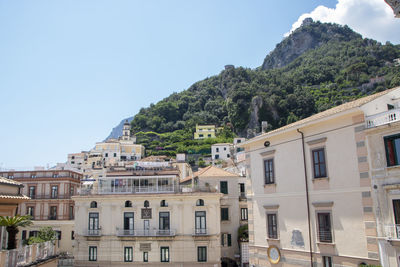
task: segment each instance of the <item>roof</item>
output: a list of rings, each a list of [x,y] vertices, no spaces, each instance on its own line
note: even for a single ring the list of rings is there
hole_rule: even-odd
[[[216,144],[212,144],[212,146],[223,146],[232,145],[234,144],[228,143],[214,143]]]
[[[351,110],[357,108],[374,100],[396,89],[400,89],[400,86],[395,88],[390,89],[371,95],[349,102],[343,104],[335,107],[316,114],[301,120],[295,122],[274,130],[262,134],[247,141],[241,144],[247,144],[259,139],[265,136],[288,130],[292,128],[297,128],[307,123],[324,118],[343,112]]]
[[[30,198],[28,196],[24,195],[12,195],[4,194],[0,194],[0,199],[20,199],[29,200]]]
[[[15,181],[14,180],[3,177],[0,176],[0,183],[5,184],[13,185],[18,186],[22,186],[22,183]]]
[[[238,175],[237,174],[226,171],[221,168],[220,168],[213,166],[210,166],[203,168],[198,171],[194,173],[193,172],[193,176],[189,176],[179,181],[182,182],[180,183],[188,181],[196,177],[238,177]]]

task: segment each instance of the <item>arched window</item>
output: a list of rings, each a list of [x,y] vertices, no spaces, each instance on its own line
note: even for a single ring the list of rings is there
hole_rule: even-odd
[[[128,201],[125,201],[125,207],[132,207],[132,202],[130,200],[126,200]]]
[[[199,198],[196,202],[196,206],[204,206],[204,200],[200,199]]]
[[[90,208],[97,208],[97,202],[96,201],[92,201],[90,204]]]
[[[168,207],[168,202],[167,204],[166,200],[161,200],[160,205],[162,207]]]
[[[145,200],[147,201],[144,201],[144,207],[147,207],[145,208],[149,207],[149,201]]]

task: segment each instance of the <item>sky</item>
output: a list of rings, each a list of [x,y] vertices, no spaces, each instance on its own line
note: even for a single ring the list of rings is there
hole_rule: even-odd
[[[376,39],[381,42],[400,43],[400,19],[394,19],[393,13],[383,0],[291,0],[287,1],[261,0],[244,1],[240,0],[170,0],[166,1],[158,0],[115,0],[15,1],[0,0],[0,169],[30,169],[36,166],[51,166],[67,160],[67,154],[91,149],[96,142],[103,140],[122,119],[136,114],[140,109],[158,101],[174,92],[183,91],[195,82],[220,73],[226,64],[254,68],[261,65],[266,55],[307,17],[326,22],[346,24],[366,37]]]

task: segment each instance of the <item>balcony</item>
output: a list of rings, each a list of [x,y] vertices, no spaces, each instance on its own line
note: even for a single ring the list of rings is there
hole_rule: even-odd
[[[396,239],[400,240],[400,224],[393,224],[391,225],[385,225],[384,228],[384,233],[386,238],[391,239]]]
[[[55,220],[74,220],[74,216],[66,215],[57,215],[59,216],[53,215],[40,215],[38,216],[32,216],[32,220],[37,221]]]
[[[174,236],[176,235],[176,231],[174,229],[164,230],[154,230],[156,229],[150,230],[127,230],[117,229],[117,236],[122,237],[155,237],[170,236]]]
[[[194,235],[197,236],[201,236],[208,235],[208,233],[207,228],[196,228],[194,232]]]
[[[246,193],[242,192],[240,192],[239,199],[239,201],[247,201]]]
[[[84,236],[101,236],[102,234],[101,229],[87,229],[87,230],[84,234]]]
[[[372,128],[387,124],[389,124],[395,122],[400,121],[400,109],[393,109],[388,111],[384,112],[371,116],[366,117],[366,128]]]
[[[62,195],[56,194],[57,195],[45,194],[41,194],[39,195],[30,195],[28,196],[32,199],[42,200],[40,199],[71,199],[71,196],[74,196],[69,194]]]

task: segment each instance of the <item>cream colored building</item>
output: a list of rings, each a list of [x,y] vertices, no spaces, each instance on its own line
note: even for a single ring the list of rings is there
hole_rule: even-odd
[[[378,111],[384,107],[377,105],[387,95],[399,90],[398,88],[359,99],[328,110],[256,137],[244,143],[248,168],[248,178],[249,234],[250,266],[272,266],[274,262],[282,266],[310,266],[312,262],[317,266],[357,266],[362,263],[379,265],[379,254],[375,215],[371,191],[371,179],[369,175],[369,157],[366,145],[365,116],[371,115],[365,109]]]
[[[194,134],[194,139],[200,139],[215,138],[216,136],[216,129],[215,125],[196,125],[196,130]]]
[[[247,224],[248,217],[247,200],[245,193],[245,185],[246,179],[245,177],[241,177],[234,173],[231,173],[215,166],[210,166],[199,170],[189,177],[180,181],[181,185],[189,185],[198,186],[202,188],[209,188],[213,190],[216,190],[223,194],[220,202],[221,212],[221,252],[222,262],[227,266],[231,266],[235,262],[240,263],[240,251],[238,241],[238,230],[241,225]]]
[[[211,145],[211,152],[213,161],[224,160],[232,159],[233,149],[233,144],[227,143],[219,143]]]
[[[209,189],[186,187],[179,186],[178,178],[179,170],[170,165],[162,166],[157,162],[148,162],[133,170],[113,171],[108,172],[106,177],[101,177],[92,191],[86,191],[84,195],[74,197],[76,208],[76,244],[74,253],[75,261],[75,266],[124,266],[128,265],[145,266],[158,266],[162,265],[175,266],[220,266],[221,251],[220,244],[220,202],[221,194]]]
[[[377,229],[378,243],[380,251],[380,258],[382,266],[400,266],[400,164],[400,88],[393,90],[372,102],[362,107],[365,115],[366,127],[364,131],[366,137],[364,142],[358,145],[367,147],[368,151],[368,161],[370,166],[369,171],[364,172],[363,176],[371,178],[373,189],[371,193],[374,201],[373,209],[377,220]],[[372,228],[373,225],[368,225]]]
[[[67,252],[72,253],[73,249],[74,221],[75,214],[74,207],[74,201],[70,198],[77,193],[80,186],[80,181],[82,177],[80,173],[68,170],[40,170],[36,171],[12,171],[0,172],[1,176],[11,177],[14,181],[19,182],[23,185],[22,194],[27,195],[30,199],[20,204],[19,209],[20,214],[33,216],[33,225],[26,228],[21,229],[18,235],[18,239],[25,240],[37,234],[41,227],[49,226],[58,233],[58,238],[57,245],[60,252]]]
[[[22,183],[0,176],[0,216],[10,216],[10,217],[14,216],[20,212],[18,206],[25,201],[30,200],[27,196],[22,194],[22,190],[23,186]],[[7,249],[7,232],[5,227],[0,226],[0,250]]]

